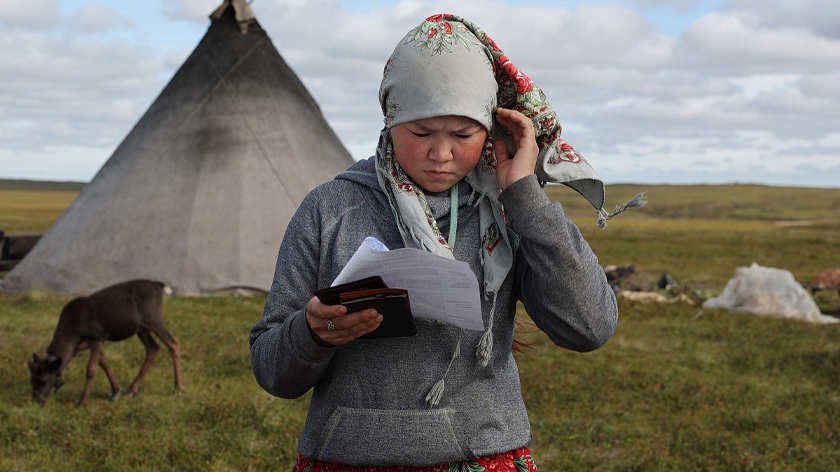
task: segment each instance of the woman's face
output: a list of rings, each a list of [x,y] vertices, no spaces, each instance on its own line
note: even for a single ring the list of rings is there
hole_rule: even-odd
[[[478,122],[470,118],[459,116],[441,116],[394,125],[391,129],[395,157],[406,174],[417,184],[427,192],[439,192],[449,189],[467,175],[476,165],[480,157],[487,134],[486,129]]]

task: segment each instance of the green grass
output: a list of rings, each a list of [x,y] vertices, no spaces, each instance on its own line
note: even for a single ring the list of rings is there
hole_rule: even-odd
[[[758,185],[687,185],[683,186],[619,184],[606,186],[606,209],[611,211],[615,205],[625,203],[639,192],[645,192],[649,202],[648,206],[632,209],[617,218],[626,219],[658,218],[663,219],[695,219],[783,221],[802,221],[825,220],[838,221],[837,209],[840,205],[840,189],[783,187],[773,187]],[[583,216],[594,218],[594,209],[574,191],[565,186],[551,185],[545,188],[551,198],[562,202],[571,217]]]
[[[555,347],[540,333],[531,334],[536,350],[518,354],[524,396],[532,424],[534,458],[542,471],[734,470],[739,471],[840,470],[840,327],[717,312],[682,303],[662,305],[621,302],[619,327],[608,345],[592,353],[578,354]],[[65,385],[42,407],[31,403],[26,360],[36,351],[43,355],[66,297],[30,293],[23,296],[0,296],[0,470],[290,470],[306,414],[308,396],[292,401],[272,398],[257,386],[250,370],[247,342],[248,329],[261,316],[263,299],[230,297],[166,299],[164,309],[166,323],[182,343],[185,393],[175,393],[169,356],[163,349],[136,397],[110,404],[107,378],[99,371],[94,383],[89,409],[73,409],[83,387],[85,352],[64,371]],[[618,216],[604,232],[595,227],[594,211],[568,189],[548,187],[549,195],[560,200],[586,236],[602,264],[636,265],[632,283],[648,289],[663,272],[669,272],[695,302],[721,291],[737,267],[755,263],[788,269],[801,281],[810,280],[819,270],[840,266],[840,218],[835,215],[840,189],[791,189],[756,186],[619,186],[607,187],[609,204],[627,201],[638,191],[648,190],[649,205]],[[113,370],[124,387],[134,378],[145,354],[139,339],[133,339],[105,345]],[[823,311],[840,313],[840,296],[835,292],[820,292],[815,296]],[[47,207],[51,197],[32,201]],[[42,227],[53,220],[39,215]]]
[[[43,191],[67,191],[78,192],[86,185],[84,182],[68,181],[48,181],[26,180],[0,179],[0,189],[5,190]]]
[[[166,299],[164,309],[167,326],[181,341],[185,393],[175,392],[171,360],[163,347],[137,396],[109,403],[110,387],[103,372],[96,373],[88,409],[74,409],[84,384],[84,370],[88,352],[81,353],[64,371],[65,385],[51,396],[44,408],[32,403],[26,362],[35,350],[42,356],[51,337],[59,311],[69,298],[52,296],[26,297],[0,295],[0,343],[3,347],[0,371],[0,425],[0,470],[267,470],[286,469],[296,455],[296,443],[305,419],[307,398],[284,402],[269,395],[257,386],[250,369],[247,338],[250,326],[261,316],[264,299],[231,297]],[[106,344],[106,354],[118,380],[125,389],[141,366],[145,351],[137,337],[123,342]]]
[[[836,327],[705,311],[688,305],[645,305],[629,303],[620,306],[621,317],[616,335],[604,348],[589,354],[568,353],[543,341],[536,352],[519,356],[524,393],[534,431],[534,453],[544,470],[727,470],[837,470],[840,465],[840,332]]]
[[[0,179],[0,231],[8,234],[17,233],[45,233],[76,197],[85,184],[78,182],[59,182]],[[0,277],[5,276],[14,266],[7,261],[0,261]]]
[[[0,180],[0,230],[9,233],[34,232],[45,232],[75,198],[80,190],[79,185],[72,185],[64,183],[44,183],[40,186],[33,182]]]
[[[634,264],[642,272],[656,279],[664,272],[697,288],[718,293],[733,276],[736,267],[747,266],[754,262],[764,266],[781,268],[792,272],[795,278],[803,282],[811,281],[817,273],[828,268],[840,267],[840,221],[810,227],[780,226],[768,222],[713,220],[693,220],[652,222],[615,219],[604,232],[593,225],[585,226],[579,223],[582,232],[603,264],[627,265]]]
[[[694,287],[718,294],[733,275],[736,267],[748,266],[752,263],[789,270],[800,282],[809,282],[821,270],[840,266],[840,189],[787,188],[752,185],[698,186],[675,186],[607,185],[606,193],[609,204],[627,202],[638,192],[646,191],[649,204],[640,208],[633,208],[609,221],[606,230],[597,229],[594,209],[581,197],[569,188],[561,186],[547,186],[547,192],[552,199],[562,202],[567,213],[576,223],[603,265],[612,264],[623,266],[634,264],[641,273],[641,282],[648,288],[664,271]]]
[[[652,305],[623,303],[618,331],[604,348],[589,354],[574,353],[552,346],[541,333],[533,335],[537,350],[518,355],[524,395],[533,427],[535,459],[542,470],[836,470],[840,465],[840,332],[836,327],[707,311],[686,304]],[[182,343],[185,393],[174,392],[170,358],[162,351],[136,397],[109,403],[110,387],[101,372],[96,376],[89,409],[73,409],[82,389],[86,352],[71,363],[64,374],[65,384],[42,408],[29,401],[27,360],[35,350],[42,354],[66,297],[19,297],[0,295],[0,342],[3,346],[0,373],[0,424],[0,470],[289,470],[306,414],[307,397],[291,401],[272,398],[257,386],[250,371],[246,332],[261,313],[263,299],[234,297],[166,299],[166,322]],[[110,364],[124,386],[131,382],[145,353],[138,339],[105,345]]]

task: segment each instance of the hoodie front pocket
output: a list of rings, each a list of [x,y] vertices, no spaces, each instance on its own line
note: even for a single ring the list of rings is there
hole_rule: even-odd
[[[327,422],[324,439],[317,458],[324,461],[370,465],[433,465],[441,463],[433,458],[446,457],[450,460],[465,460],[466,456],[459,445],[454,432],[451,419],[454,414],[453,409],[440,409],[421,411],[364,409],[357,408],[337,407]]]

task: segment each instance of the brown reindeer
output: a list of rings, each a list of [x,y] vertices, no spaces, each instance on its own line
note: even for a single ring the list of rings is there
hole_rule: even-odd
[[[182,392],[180,357],[180,343],[165,327],[162,317],[163,292],[172,293],[163,283],[149,280],[132,280],[105,288],[89,296],[76,298],[67,303],[62,311],[52,340],[47,349],[46,357],[42,359],[36,354],[28,362],[33,390],[33,399],[43,405],[54,389],[58,389],[62,385],[61,372],[78,353],[90,348],[91,354],[87,364],[86,383],[77,407],[87,406],[92,382],[98,364],[105,371],[112,388],[111,402],[120,399],[122,391],[110,369],[102,348],[105,341],[120,341],[137,334],[146,349],[145,363],[125,394],[128,398],[136,393],[140,383],[150,367],[160,348],[150,333],[155,334],[169,349],[174,365],[175,388]]]

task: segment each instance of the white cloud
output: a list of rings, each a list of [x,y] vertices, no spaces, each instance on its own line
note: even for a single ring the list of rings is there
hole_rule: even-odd
[[[106,147],[95,147],[64,145],[58,146],[48,146],[39,151],[13,151],[5,149],[0,149],[0,166],[3,170],[2,178],[72,181],[90,181],[114,150],[116,146]]]
[[[771,74],[769,75],[756,75],[752,76],[731,78],[730,81],[736,84],[742,89],[744,97],[748,99],[753,99],[761,93],[773,92],[790,86],[802,78],[802,74]]]
[[[835,99],[840,96],[840,70],[833,73],[821,74],[812,74],[801,79],[801,87],[804,93],[815,96],[820,96],[831,99]]]
[[[0,20],[6,28],[14,27],[38,30],[50,29],[58,25],[64,20],[58,10],[59,0],[40,0],[12,1],[8,1],[0,2]]]
[[[697,6],[701,2],[697,0],[634,0],[633,3],[646,8],[655,8],[659,7],[672,8],[677,11],[682,12],[688,11]]]
[[[222,4],[222,0],[172,0],[164,3],[162,12],[165,16],[176,19],[195,20],[204,20],[218,7]]]
[[[735,12],[743,17],[745,21],[757,27],[778,28],[789,29],[793,28],[806,30],[815,35],[840,40],[840,2],[821,0],[733,0],[725,7],[729,11]]]
[[[655,32],[653,25],[635,12],[619,5],[602,4],[584,5],[562,16],[560,21],[546,21],[554,26],[553,31],[539,31],[535,37],[526,31],[522,38],[527,46],[531,46],[534,37],[540,38],[540,43],[546,45],[546,49],[527,47],[532,53],[527,59],[532,61],[556,59],[571,64],[584,63],[599,66],[625,66],[636,67],[657,66],[669,57],[672,40]],[[546,12],[538,12],[537,18],[555,18]],[[545,51],[553,51],[548,56]],[[497,26],[503,28],[504,22]]]
[[[720,73],[739,75],[760,73],[801,72],[823,72],[840,67],[840,42],[816,36],[807,31],[784,28],[773,29],[750,27],[738,16],[716,12],[704,16],[684,31],[676,52],[680,55],[678,63]]]
[[[115,29],[130,28],[134,26],[130,19],[113,11],[107,7],[97,4],[86,4],[70,18],[67,31],[70,37],[102,33]]]
[[[823,138],[817,141],[818,145],[825,149],[834,151],[839,161],[840,159],[840,132],[833,132],[828,134]]]
[[[119,40],[107,41],[71,39],[6,31],[0,34],[0,136],[5,149],[36,150],[49,145],[111,145],[125,135],[160,85],[155,74],[163,68],[159,61],[150,56],[148,49]]]
[[[765,132],[738,132],[735,142],[718,139],[643,139],[632,145],[620,145],[615,153],[601,157],[601,167],[599,171],[604,178],[614,181],[628,182],[633,181],[695,183],[757,182],[778,185],[791,185],[792,179],[796,179],[797,185],[836,187],[840,174],[840,157],[822,149],[811,140],[780,140]],[[805,155],[810,150],[811,154]]]
[[[484,29],[520,68],[545,89],[564,125],[564,135],[608,181],[718,182],[755,181],[778,184],[827,185],[830,179],[840,183],[840,67],[840,40],[821,26],[835,15],[833,5],[820,17],[816,0],[732,0],[714,12],[700,16],[682,34],[662,35],[643,9],[631,9],[632,2],[613,0],[583,3],[574,8],[509,4],[496,0],[465,0],[454,6],[448,1],[404,0],[386,7],[372,7],[362,12],[342,8],[340,0],[260,0],[251,7],[283,57],[303,81],[343,143],[357,159],[371,155],[383,122],[376,98],[383,66],[397,41],[423,17],[444,11],[463,15]],[[201,38],[167,42],[172,32],[209,24],[207,17],[222,0],[172,0],[155,12],[154,25],[111,4],[111,10],[89,3],[68,19],[58,13],[56,1],[36,0],[0,4],[0,157],[0,168],[5,176],[13,155],[49,168],[51,173],[77,157],[82,168],[98,167],[132,127]],[[681,16],[718,2],[636,0],[643,8],[679,11]],[[162,30],[154,45],[144,41],[141,34],[117,34],[126,31],[143,31]],[[40,5],[42,16],[30,5]]]

